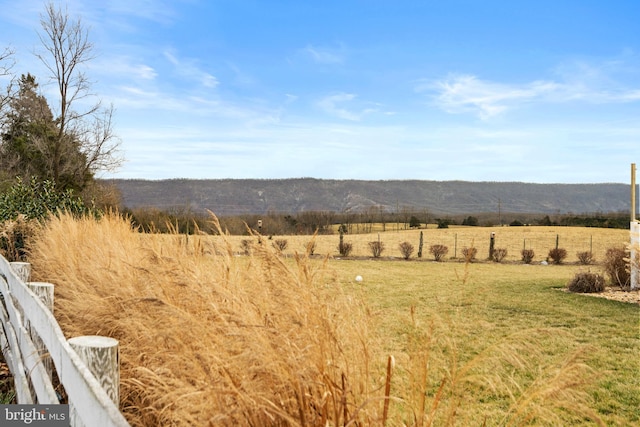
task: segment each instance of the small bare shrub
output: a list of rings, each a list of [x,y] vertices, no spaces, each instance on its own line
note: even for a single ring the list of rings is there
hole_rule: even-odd
[[[373,257],[375,258],[379,258],[384,250],[385,246],[383,242],[379,241],[372,241],[368,243],[368,244]]]
[[[530,249],[524,249],[521,251],[522,261],[526,264],[530,264],[533,260],[535,256],[534,250]]]
[[[338,246],[338,250],[341,256],[347,257],[351,254],[353,247],[352,243],[348,242],[341,242]]]
[[[611,285],[618,286],[624,289],[630,289],[630,273],[627,267],[627,261],[630,256],[628,251],[623,247],[616,247],[614,248],[609,248],[605,254],[605,258],[603,263],[606,274],[609,276]]]
[[[584,252],[579,252],[577,253],[577,257],[581,265],[590,265],[594,263],[595,262],[595,258],[592,252],[590,251],[582,251]]]
[[[405,241],[399,244],[399,249],[404,259],[407,260],[410,258],[414,250],[414,246],[410,243]]]
[[[476,260],[477,252],[478,252],[477,248],[473,247],[464,247],[462,250],[462,254],[466,262],[472,262]]]
[[[287,248],[288,244],[288,240],[286,239],[275,239],[272,244],[274,248],[281,252],[285,250]]]
[[[251,254],[252,250],[253,243],[252,240],[248,239],[244,239],[241,241],[241,245],[242,253],[247,256]]]
[[[493,252],[493,260],[498,263],[502,262],[507,255],[507,253],[508,253],[506,248],[495,248]]]
[[[429,250],[432,255],[434,256],[434,260],[438,262],[441,261],[448,252],[448,247],[444,245],[438,244],[434,245],[432,245]]]
[[[597,293],[605,290],[605,280],[603,276],[599,274],[590,272],[578,272],[568,284],[568,289],[570,292],[583,293]]]
[[[308,255],[314,255],[314,254],[317,244],[315,240],[311,240],[306,244],[305,248]]]
[[[556,265],[562,264],[562,263],[567,256],[567,252],[566,249],[562,248],[554,248],[549,251],[548,257],[552,260],[553,264],[558,264]]]

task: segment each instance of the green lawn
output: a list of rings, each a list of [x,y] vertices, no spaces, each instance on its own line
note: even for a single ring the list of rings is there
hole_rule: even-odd
[[[522,371],[509,366],[500,375],[507,376],[529,393],[535,393],[536,379],[544,383],[546,377],[552,378],[567,356],[578,352],[586,365],[594,370],[587,373],[586,404],[608,425],[635,425],[640,422],[640,307],[636,304],[621,303],[583,295],[566,293],[561,290],[580,267],[484,263],[477,264],[392,261],[335,260],[331,262],[347,292],[361,295],[370,307],[373,329],[385,348],[398,362],[398,377],[393,387],[402,395],[410,385],[409,370],[417,348],[429,346],[414,337],[427,337],[424,332],[435,318],[437,350],[429,354],[435,364],[437,354],[446,359],[445,365],[458,364],[459,369],[487,348],[491,354],[500,353],[509,348],[529,365]],[[481,378],[475,386],[465,386],[456,416],[458,420],[487,419],[487,425],[496,425],[510,404],[509,392],[489,390]],[[475,380],[495,369],[495,358],[483,358],[482,366],[473,369]],[[567,414],[564,409],[554,409],[555,414],[564,422],[590,425],[590,421]],[[426,393],[435,393],[441,377],[434,375]],[[359,283],[354,281],[355,275],[362,275],[364,280]]]

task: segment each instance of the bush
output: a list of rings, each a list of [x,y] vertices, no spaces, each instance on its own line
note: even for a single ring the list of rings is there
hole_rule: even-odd
[[[379,241],[372,241],[368,243],[369,247],[373,257],[376,258],[380,257],[382,252],[384,251],[385,246],[383,242]]]
[[[314,254],[317,244],[315,240],[310,240],[305,246],[306,252],[310,255],[314,255]]]
[[[530,264],[535,256],[534,250],[530,249],[524,249],[521,251],[522,261],[526,264]]]
[[[275,239],[272,244],[274,248],[281,252],[285,250],[287,248],[288,244],[288,240],[286,239]]]
[[[419,219],[415,216],[411,216],[409,224],[410,228],[419,228],[421,227],[421,223]]]
[[[0,195],[0,222],[11,220],[15,220],[19,215],[23,215],[27,220],[32,219],[43,220],[51,213],[55,213],[58,211],[66,211],[74,215],[80,215],[92,213],[97,214],[96,210],[91,209],[86,206],[80,197],[75,196],[73,192],[69,190],[62,192],[57,191],[52,181],[37,181],[34,177],[27,183],[23,182],[19,177],[16,181],[7,191]]]
[[[593,253],[589,251],[585,251],[583,252],[579,252],[577,253],[577,257],[581,265],[589,265],[594,263],[595,259]]]
[[[449,228],[449,226],[451,223],[451,221],[447,219],[436,219],[437,221],[438,226],[437,227],[438,229],[442,229]]]
[[[15,182],[0,195],[0,252],[10,261],[25,261],[27,242],[35,230],[35,225],[32,221],[47,219],[48,214],[65,211],[75,216],[93,213],[98,216],[98,210],[87,208],[81,198],[74,195],[72,191],[58,192],[52,181],[37,181],[34,177],[27,183],[18,177]]]
[[[560,248],[554,248],[549,251],[548,257],[552,260],[553,264],[557,264],[558,265],[562,263],[567,256],[567,252],[566,249]]]
[[[0,224],[0,255],[4,256],[9,262],[26,261],[27,251],[27,242],[33,235],[36,228],[35,220],[27,220],[24,215],[20,215],[14,220],[8,220]]]
[[[448,247],[444,245],[438,244],[434,245],[432,245],[429,250],[432,255],[434,256],[434,260],[438,262],[442,260],[444,256],[448,253]]]
[[[338,246],[338,250],[341,256],[347,257],[351,254],[353,247],[352,243],[346,242],[341,242]]]
[[[243,239],[241,242],[241,248],[243,253],[248,256],[249,255],[251,254],[252,250],[253,243],[252,240],[248,239]]]
[[[624,289],[630,289],[630,273],[627,267],[627,261],[629,258],[629,252],[623,247],[617,247],[615,248],[609,248],[605,254],[605,258],[603,263],[606,274],[609,276],[611,285],[618,286]]]
[[[595,293],[604,291],[605,287],[605,278],[599,274],[588,272],[578,272],[568,284],[568,289],[570,292],[583,293]]]
[[[498,263],[502,262],[507,255],[507,253],[508,253],[506,248],[495,248],[493,252],[493,260]]]
[[[462,254],[466,262],[472,262],[476,260],[477,252],[478,252],[477,248],[473,247],[464,247],[462,250]]]
[[[472,216],[468,216],[467,218],[462,221],[462,225],[471,226],[477,226],[479,225],[479,221],[477,217]]]
[[[410,243],[405,241],[399,244],[399,249],[404,259],[407,260],[410,258],[414,250],[414,246]]]

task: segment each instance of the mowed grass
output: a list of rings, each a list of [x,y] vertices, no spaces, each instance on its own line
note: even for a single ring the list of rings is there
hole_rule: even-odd
[[[123,411],[133,425],[422,425],[633,425],[640,421],[638,392],[638,306],[562,292],[562,288],[581,266],[524,265],[520,263],[462,262],[402,261],[385,252],[385,259],[340,259],[337,255],[338,236],[316,236],[316,256],[309,258],[302,253],[311,236],[284,236],[290,244],[282,255],[269,244],[282,236],[191,236],[143,235],[131,230],[126,221],[110,215],[100,220],[63,218],[54,220],[37,237],[31,253],[36,279],[56,283],[56,315],[67,334],[102,334],[116,337],[121,343]],[[624,243],[622,230],[580,229],[587,232],[575,241],[599,242]],[[418,237],[419,231],[380,233],[391,253],[394,243]],[[356,257],[366,257],[366,242],[377,240],[377,234],[344,236],[363,249]],[[425,230],[425,249],[452,234],[429,234],[448,230]],[[242,255],[241,240],[254,240],[252,255]],[[493,230],[473,228],[469,240],[481,239]],[[507,228],[496,230],[498,242],[507,241]],[[543,228],[542,235],[552,236],[550,248],[555,246],[554,230]],[[564,246],[570,254],[580,248]]]
[[[640,420],[640,342],[639,338],[640,308],[637,304],[621,303],[563,291],[566,284],[581,267],[482,263],[474,264],[391,261],[336,260],[332,264],[349,291],[363,296],[373,312],[377,330],[387,344],[386,351],[406,361],[406,338],[412,310],[418,323],[428,325],[434,318],[447,334],[461,364],[482,352],[516,337],[532,336],[542,356],[531,355],[541,370],[561,366],[565,357],[573,352],[583,350],[586,364],[594,370],[588,390],[592,407],[607,425],[636,425]],[[495,406],[495,416],[488,425],[495,424],[506,404],[481,394],[467,397],[461,410],[475,414],[488,414],[487,404]],[[354,282],[356,275],[364,277],[362,282]]]

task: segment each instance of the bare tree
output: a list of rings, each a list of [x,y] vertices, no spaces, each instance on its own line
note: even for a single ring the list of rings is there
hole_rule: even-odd
[[[6,113],[6,107],[12,98],[14,85],[14,79],[11,71],[15,63],[14,57],[15,51],[9,47],[5,47],[0,54],[0,81],[6,77],[10,77],[6,88],[3,88],[0,94],[0,126]]]
[[[84,179],[101,170],[112,170],[118,167],[122,161],[117,152],[119,140],[113,131],[113,105],[105,109],[99,101],[83,110],[77,110],[78,101],[94,96],[91,92],[91,83],[83,72],[84,65],[95,58],[93,51],[94,46],[89,39],[89,33],[80,19],[70,20],[67,10],[58,9],[53,3],[48,3],[45,13],[40,19],[43,32],[38,35],[46,52],[35,54],[50,72],[50,78],[56,85],[59,98],[55,107],[57,115],[57,136],[52,148],[52,178],[57,185],[63,187],[70,183],[61,182],[62,176]],[[63,158],[70,149],[75,149],[82,154],[85,164],[72,166],[75,170],[63,170],[65,165],[70,166],[69,162],[64,163]]]

